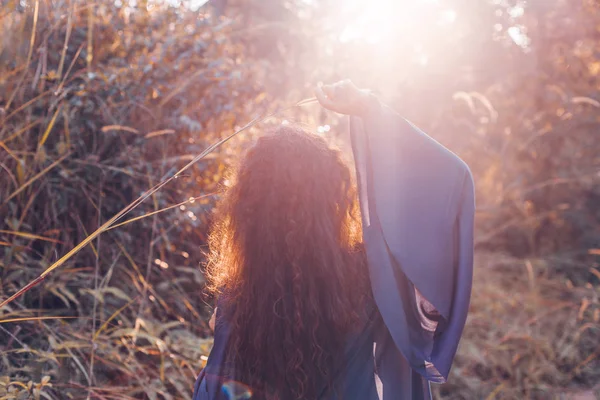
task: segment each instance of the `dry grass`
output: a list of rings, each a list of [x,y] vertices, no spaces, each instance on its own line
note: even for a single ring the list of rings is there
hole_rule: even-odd
[[[590,285],[574,286],[568,279],[550,275],[550,264],[543,260],[529,260],[517,259],[498,253],[479,253],[476,258],[475,280],[470,314],[455,364],[451,373],[450,383],[437,388],[437,392],[451,398],[520,399],[566,399],[569,394],[581,392],[583,388],[600,393],[600,345],[600,303],[598,299],[598,287]]]
[[[133,14],[114,7],[113,1],[35,1],[23,9],[16,1],[2,2],[0,17],[5,33],[0,42],[0,275],[0,398],[94,399],[189,399],[195,377],[212,345],[207,324],[211,309],[201,292],[204,282],[200,266],[206,235],[206,223],[227,159],[239,153],[238,145],[211,149],[226,133],[239,131],[247,121],[258,122],[257,114],[268,115],[265,92],[249,83],[269,71],[248,60],[244,40],[233,33],[237,22],[225,18],[217,20],[171,9],[149,12],[139,7]],[[500,168],[510,146],[505,146],[485,168],[469,151],[480,189],[490,194],[481,204],[496,206],[482,209],[472,311],[450,383],[436,389],[441,398],[558,398],[587,389],[597,391],[600,378],[598,282],[600,275],[591,260],[599,255],[581,245],[578,253],[561,257],[511,258],[502,250],[508,229],[520,228],[517,240],[544,245],[546,237],[538,234],[543,216],[550,216],[555,224],[563,223],[557,207],[540,211],[521,206],[523,192],[509,179],[520,178],[520,163]],[[111,219],[123,210],[130,212],[129,219]],[[516,205],[493,203],[499,198],[509,198]],[[470,150],[490,149],[477,141]],[[589,178],[581,190],[588,190],[594,182]],[[22,297],[8,301],[24,287]],[[555,203],[564,204],[562,191]]]
[[[201,294],[203,279],[200,269],[206,222],[223,165],[219,154],[199,163],[202,152],[224,132],[231,132],[238,122],[227,109],[238,109],[240,118],[253,119],[242,112],[248,99],[243,96],[208,114],[192,106],[180,92],[183,87],[200,92],[216,81],[225,92],[248,72],[227,62],[237,49],[227,38],[227,23],[216,29],[190,15],[178,15],[172,8],[154,16],[138,13],[134,16],[112,8],[109,2],[34,2],[32,8],[19,11],[15,2],[4,5],[2,14],[10,36],[0,49],[0,144],[0,210],[1,282],[0,333],[1,397],[12,398],[127,398],[172,399],[189,397],[194,379],[211,345],[205,316],[210,311]],[[173,71],[177,68],[207,71],[207,76],[183,77]],[[120,219],[118,228],[108,231],[121,209],[130,212],[129,220]],[[195,24],[167,35],[169,23]],[[208,105],[223,95],[216,89],[205,98]]]

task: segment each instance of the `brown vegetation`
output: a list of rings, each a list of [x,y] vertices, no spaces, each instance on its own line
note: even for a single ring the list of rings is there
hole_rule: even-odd
[[[394,37],[392,51],[377,52],[376,47],[330,40],[329,22],[335,14],[335,1],[295,2],[229,0],[195,11],[139,0],[136,7],[119,6],[112,0],[1,1],[0,16],[0,302],[13,295],[143,193],[174,174],[208,146],[258,116],[308,97],[317,77],[333,80],[347,75],[363,86],[378,89],[384,99],[467,160],[475,175],[478,200],[476,276],[470,317],[449,384],[436,387],[437,396],[448,398],[546,399],[600,390],[600,302],[600,234],[599,45],[600,8],[588,0],[529,1],[520,15],[513,8],[523,2],[439,1],[457,11],[462,25],[451,34],[432,26],[412,31],[417,39]],[[144,217],[104,232],[21,297],[0,309],[0,398],[189,399],[193,382],[211,345],[207,323],[211,310],[201,292],[204,282],[200,263],[215,192],[227,164],[257,132],[256,127],[199,161],[116,223]],[[332,131],[343,132],[346,121],[308,106],[283,113],[285,118],[331,125]],[[430,54],[427,66],[415,67],[412,46],[417,41]],[[517,27],[528,39],[518,45],[508,36],[508,27]]]

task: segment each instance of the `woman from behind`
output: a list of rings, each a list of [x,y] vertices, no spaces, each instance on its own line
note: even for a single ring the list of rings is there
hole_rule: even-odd
[[[475,201],[473,180],[468,167],[460,158],[364,90],[359,89],[347,80],[316,89],[318,103],[330,110],[350,115],[350,133],[358,184],[357,190],[339,151],[330,148],[324,140],[298,128],[282,127],[262,138],[248,151],[218,208],[215,225],[211,234],[208,273],[211,290],[218,295],[214,345],[206,367],[196,380],[194,400],[235,399],[296,400],[431,400],[430,382],[446,383],[468,314],[472,286]]]
[[[204,384],[198,379],[196,399],[230,398],[281,399],[352,398],[347,391],[358,392],[340,380],[352,363],[371,363],[371,383],[363,386],[362,400],[375,393],[373,377],[372,340],[361,350],[350,342],[359,339],[375,314],[371,299],[367,268],[361,248],[361,228],[356,190],[350,171],[339,150],[333,148],[322,138],[296,127],[282,126],[258,140],[246,154],[217,208],[209,243],[210,249],[208,269],[209,289],[219,297],[215,328],[215,346],[203,374]]]

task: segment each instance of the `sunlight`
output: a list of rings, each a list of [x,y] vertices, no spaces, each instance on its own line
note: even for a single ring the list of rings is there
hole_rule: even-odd
[[[442,25],[453,24],[457,18],[457,11],[450,9],[440,9],[440,0],[376,0],[370,3],[368,7],[364,8],[364,2],[360,0],[349,0],[342,3],[342,15],[345,21],[349,21],[344,25],[338,38],[341,42],[362,41],[373,44],[383,42],[392,38],[393,34],[402,31],[410,35],[411,27],[419,25],[429,25],[433,24]]]
[[[208,0],[191,0],[187,3],[189,3],[189,6],[188,6],[192,11],[196,11],[202,6],[208,2]]]
[[[208,0],[166,0],[166,3],[170,4],[171,6],[178,7],[182,5],[183,5],[188,8],[192,11],[197,11],[197,10],[208,2]]]

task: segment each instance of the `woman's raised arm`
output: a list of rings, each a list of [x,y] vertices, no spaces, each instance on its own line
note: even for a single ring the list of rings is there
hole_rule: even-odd
[[[324,108],[350,115],[350,128],[359,188],[359,195],[363,224],[363,239],[367,254],[371,281],[374,297],[390,337],[410,367],[430,381],[444,382],[447,378],[466,319],[470,299],[473,263],[473,240],[474,198],[473,181],[468,167],[460,158],[379,101],[367,91],[359,89],[347,80],[336,84],[318,87],[315,94]],[[387,365],[401,365],[402,359],[396,363],[386,360]],[[387,376],[397,376],[398,371],[388,371]],[[413,380],[408,374],[404,379]]]

